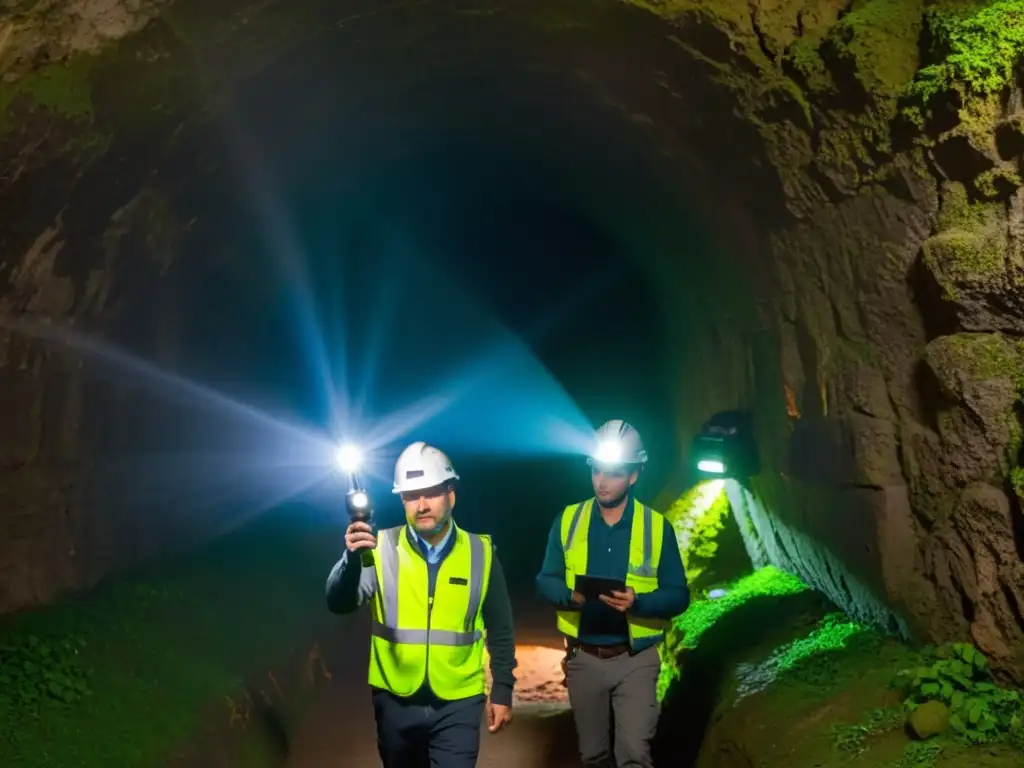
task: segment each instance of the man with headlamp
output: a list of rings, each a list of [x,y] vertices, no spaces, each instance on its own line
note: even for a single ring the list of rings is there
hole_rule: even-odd
[[[672,618],[685,612],[691,598],[674,530],[665,517],[633,497],[633,488],[648,457],[638,432],[623,420],[611,420],[598,429],[596,442],[589,459],[594,497],[566,507],[553,523],[537,585],[540,595],[557,609],[557,625],[566,642],[565,674],[583,762],[587,768],[652,768],[651,746],[658,720],[656,686],[660,670],[659,645]],[[609,735],[614,726],[614,756]]]

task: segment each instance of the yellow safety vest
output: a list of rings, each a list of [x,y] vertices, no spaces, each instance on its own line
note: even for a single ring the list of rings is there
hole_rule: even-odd
[[[663,515],[635,500],[630,538],[628,567],[625,582],[639,594],[653,592],[658,586],[658,570],[665,527]],[[589,499],[576,505],[569,505],[564,509],[561,519],[561,539],[565,556],[565,582],[571,591],[575,588],[575,576],[587,574],[588,556],[588,535],[595,499]],[[667,629],[668,621],[663,619],[638,618],[627,613],[626,617],[631,646],[641,639],[661,637]],[[579,636],[580,610],[566,610],[557,612],[557,624],[559,631],[573,639]]]
[[[401,696],[413,695],[426,681],[438,698],[453,700],[485,693],[483,602],[489,586],[492,552],[490,536],[472,534],[454,527],[452,548],[439,566],[433,599],[428,596],[429,580],[427,561],[412,542],[405,525],[380,531],[373,559],[377,585],[373,600],[369,684]]]

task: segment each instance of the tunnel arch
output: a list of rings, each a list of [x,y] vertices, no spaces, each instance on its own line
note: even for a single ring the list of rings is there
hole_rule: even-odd
[[[4,100],[3,201],[14,222],[2,235],[4,315],[73,316],[81,327],[105,329],[117,304],[153,305],[139,285],[155,285],[161,271],[188,267],[188,234],[226,279],[247,280],[244,258],[219,242],[215,226],[188,211],[216,199],[224,218],[245,210],[238,177],[222,175],[224,139],[209,132],[235,99],[265,96],[310,65],[345,91],[354,123],[389,76],[416,74],[390,124],[394,148],[445,111],[444,91],[424,88],[436,74],[501,70],[507,61],[529,62],[535,86],[567,71],[636,130],[632,142],[647,194],[621,194],[636,178],[586,186],[585,210],[593,219],[616,213],[618,241],[637,244],[627,257],[645,261],[668,325],[672,385],[680,393],[672,420],[680,446],[709,413],[741,406],[755,410],[767,469],[751,486],[767,510],[765,537],[801,543],[785,564],[821,587],[845,583],[851,612],[901,615],[914,635],[935,639],[970,636],[999,663],[1018,674],[1020,560],[1011,556],[1021,426],[1014,409],[1020,397],[1019,156],[1012,148],[1019,98],[1012,56],[997,73],[972,71],[969,56],[947,64],[961,22],[993,35],[1005,3],[988,14],[871,0],[855,6],[837,2],[812,15],[791,6],[716,8],[571,2],[487,7],[338,8],[330,4],[207,7],[182,1],[154,16],[136,15],[104,35],[73,34],[73,14],[21,17],[4,53],[12,86]],[[74,358],[49,357],[17,338],[8,344],[5,377],[19,412],[5,463],[15,497],[37,498],[23,465],[61,485],[83,468],[73,415],[79,388]],[[675,257],[684,228],[674,219],[690,207],[710,234],[700,272],[680,273]],[[42,504],[24,536],[34,540],[75,538],[65,518],[73,493]],[[19,587],[10,605],[41,600],[81,578],[60,544],[45,550],[60,563],[58,581]],[[266,108],[309,128],[325,110],[294,87]],[[352,143],[354,157],[381,159],[369,149],[386,134],[379,124]],[[793,443],[827,459],[818,468],[792,465]],[[934,371],[943,402],[934,404],[918,380],[922,367]],[[249,280],[253,304],[273,298],[273,286]],[[965,542],[978,535],[999,555],[986,560]],[[936,321],[928,291],[941,294],[942,324]],[[788,414],[787,391],[798,396],[799,419]],[[45,391],[56,405],[34,418]],[[980,267],[970,254],[991,255]]]

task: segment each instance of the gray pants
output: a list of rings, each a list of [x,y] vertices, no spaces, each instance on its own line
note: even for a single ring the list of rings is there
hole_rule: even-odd
[[[660,667],[660,660],[656,645],[634,655],[624,654],[603,660],[579,650],[566,664],[566,684],[577,730],[582,761],[587,768],[652,768],[651,743],[656,731],[659,713],[656,690]],[[612,729],[614,725],[614,761],[612,757]]]

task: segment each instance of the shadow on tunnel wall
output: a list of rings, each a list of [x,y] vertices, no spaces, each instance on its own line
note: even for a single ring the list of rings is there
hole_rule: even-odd
[[[657,734],[652,744],[655,765],[689,768],[696,765],[709,727],[713,721],[715,710],[733,665],[756,649],[780,642],[800,619],[820,616],[830,605],[824,597],[811,591],[779,597],[771,595],[759,596],[726,613],[703,633],[697,648],[684,650],[679,660],[681,675],[669,688],[663,700]]]
[[[817,485],[849,484],[858,475],[852,439],[847,426],[843,422],[823,418],[809,419],[804,418],[797,422],[789,442],[789,470],[792,478]]]

